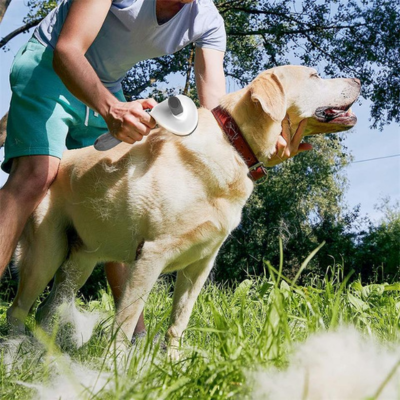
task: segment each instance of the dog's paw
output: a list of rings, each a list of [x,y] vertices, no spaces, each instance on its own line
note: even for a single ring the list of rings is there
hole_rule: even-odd
[[[167,355],[169,360],[175,362],[180,361],[182,357],[182,353],[177,346],[168,346],[167,351]]]
[[[163,352],[167,350],[167,345],[162,335],[158,331],[153,337],[150,335],[145,331],[143,332],[138,333],[140,334],[135,334],[132,336],[131,343],[133,346],[137,346],[138,344],[143,343],[145,339],[150,340],[151,340],[153,345],[159,345],[159,349]]]
[[[131,358],[132,354],[134,350],[130,345],[128,341],[116,341],[112,341],[112,342],[104,351],[102,357],[106,366],[111,369],[116,367],[118,371],[124,371],[127,367]]]
[[[144,340],[147,336],[147,331],[143,331],[141,332],[136,334],[134,333],[131,339],[131,344],[135,346],[136,345]]]
[[[15,317],[12,315],[10,310],[7,310],[7,326],[8,334],[12,336],[26,335],[25,334],[25,326],[24,322],[20,319]]]

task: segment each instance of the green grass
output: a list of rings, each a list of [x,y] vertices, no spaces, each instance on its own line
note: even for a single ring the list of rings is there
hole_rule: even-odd
[[[113,315],[112,300],[108,293],[102,291],[100,300],[80,305],[86,309],[101,311],[103,315],[103,322],[96,330],[91,340],[80,349],[76,349],[65,340],[47,336],[38,329],[30,340],[25,340],[11,358],[6,355],[8,346],[2,346],[0,373],[0,391],[3,399],[26,399],[37,398],[37,391],[28,384],[57,385],[57,372],[61,370],[63,375],[69,377],[77,392],[81,392],[81,398],[94,399],[252,399],[249,373],[259,368],[287,368],[289,355],[295,343],[304,341],[313,333],[332,330],[342,325],[351,325],[364,334],[375,337],[381,342],[400,346],[400,283],[363,286],[358,281],[348,284],[339,267],[328,272],[330,276],[306,286],[300,286],[283,278],[280,273],[269,266],[270,277],[251,277],[234,287],[210,283],[203,290],[197,302],[182,344],[182,356],[180,361],[171,362],[160,346],[160,341],[153,343],[152,338],[158,332],[163,335],[166,331],[172,302],[172,289],[170,284],[160,280],[150,297],[145,312],[150,338],[139,343],[126,363],[112,357],[104,358],[104,349],[114,347],[110,341],[107,326]],[[89,387],[85,389],[77,384],[74,375],[99,376],[98,387],[95,392]],[[5,311],[7,305],[3,303],[0,308],[0,331],[6,339]],[[381,389],[377,386],[374,398],[378,398]],[[27,324],[34,330],[33,316]],[[62,338],[68,333],[64,331],[57,336]],[[83,366],[89,370],[80,371]]]

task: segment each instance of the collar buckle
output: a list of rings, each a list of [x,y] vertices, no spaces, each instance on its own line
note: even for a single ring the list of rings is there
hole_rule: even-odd
[[[268,171],[263,162],[259,162],[249,167],[249,171],[248,175],[253,182],[257,185],[263,184],[266,180],[268,176]]]
[[[265,168],[265,166],[263,162],[259,162],[255,164],[250,167],[249,166],[249,170],[250,172],[260,167],[264,170]]]

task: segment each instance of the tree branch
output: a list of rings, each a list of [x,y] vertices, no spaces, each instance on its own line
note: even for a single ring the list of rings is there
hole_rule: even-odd
[[[192,46],[188,60],[188,67],[186,73],[186,80],[185,87],[183,93],[185,95],[187,95],[189,90],[190,82],[190,78],[193,66],[193,61],[195,48],[193,44]]]
[[[288,30],[284,30],[280,32],[280,35],[289,35],[304,34],[326,30],[339,30],[352,28],[360,26],[364,26],[367,24],[357,24],[359,25],[343,26],[317,26],[310,28],[306,29]],[[260,35],[264,35],[270,33],[276,35],[276,31],[273,28],[269,29],[262,29],[251,31],[228,31],[226,35],[233,36],[243,36]]]
[[[148,81],[144,82],[143,84],[139,86],[134,86],[136,87],[125,94],[129,96],[130,100],[132,100],[138,98],[140,94],[154,84],[155,82],[163,80],[165,76],[166,76],[171,72],[166,69],[161,68],[161,69],[152,76],[150,77]]]
[[[286,18],[288,18],[288,14],[284,13],[280,13],[275,11],[269,11],[256,9],[241,7],[229,7],[229,4],[225,9],[221,10],[220,9],[220,14],[222,14],[226,12],[233,11],[243,12],[247,14],[262,15],[273,15],[280,16]],[[223,7],[218,7],[218,9],[222,8]]]
[[[357,74],[357,71],[353,68],[349,67],[345,62],[338,57],[335,56],[335,54],[330,53],[317,44],[314,40],[305,33],[304,34],[304,35],[309,42],[317,49],[329,59],[330,59],[339,66],[353,72],[353,73]]]
[[[43,18],[39,18],[39,19],[34,20],[15,30],[0,40],[0,48],[2,48],[12,39],[21,33],[22,33],[30,29],[38,24]]]

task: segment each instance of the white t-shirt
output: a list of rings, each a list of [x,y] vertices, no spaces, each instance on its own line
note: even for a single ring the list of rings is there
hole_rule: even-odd
[[[99,33],[86,53],[86,57],[105,86],[112,92],[118,91],[121,87],[121,82],[127,72],[138,62],[176,52],[190,43],[194,43],[199,47],[225,51],[226,45],[226,37],[223,19],[218,12],[212,0],[196,0],[192,3],[186,4],[174,17],[164,24],[159,25],[156,16],[156,0],[114,0],[103,25]],[[33,35],[44,45],[54,48],[71,4],[73,0],[65,0],[52,11],[39,25]]]

